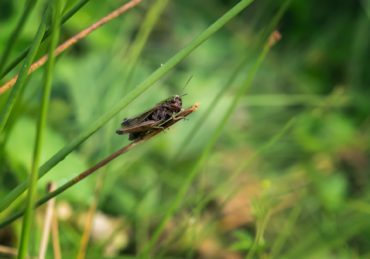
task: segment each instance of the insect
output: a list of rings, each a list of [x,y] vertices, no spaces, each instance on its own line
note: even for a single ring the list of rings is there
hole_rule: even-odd
[[[182,98],[178,95],[170,97],[163,101],[159,103],[151,109],[137,116],[130,119],[124,119],[121,124],[121,128],[115,131],[118,134],[129,134],[129,140],[135,140],[144,136],[158,129],[163,129],[164,124],[170,120],[176,114],[182,111]]]
[[[188,108],[184,109],[183,109],[178,113],[174,114],[167,120],[160,122],[157,127],[153,127],[153,128],[147,131],[143,132],[136,132],[134,135],[134,141],[138,140],[142,140],[142,139],[151,137],[159,133],[169,127],[188,116],[190,114],[198,109],[199,105],[198,103],[197,103],[192,106]]]

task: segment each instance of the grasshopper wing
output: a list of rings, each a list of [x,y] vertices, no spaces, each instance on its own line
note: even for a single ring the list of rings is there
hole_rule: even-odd
[[[125,134],[131,133],[144,132],[148,131],[159,125],[161,121],[147,120],[149,121],[144,121],[140,123],[130,126],[123,125],[121,128],[116,130],[116,133],[120,135]]]

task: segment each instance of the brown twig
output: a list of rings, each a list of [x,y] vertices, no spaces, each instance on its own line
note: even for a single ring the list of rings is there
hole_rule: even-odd
[[[94,217],[95,216],[98,205],[99,196],[103,185],[102,184],[102,175],[101,173],[97,179],[97,181],[95,187],[94,196],[91,204],[86,217],[84,227],[83,233],[81,239],[78,253],[76,257],[78,259],[83,259],[86,257],[86,253],[88,246],[88,245],[90,238],[93,225]]]
[[[52,199],[48,201],[46,212],[45,214],[44,225],[41,242],[40,241],[39,259],[44,259],[46,254],[49,237],[49,235],[51,228],[54,212],[55,203],[55,199]],[[54,183],[50,183],[48,186],[48,192],[52,192],[56,189],[56,185]]]
[[[127,11],[139,4],[143,0],[132,0],[118,8],[87,28],[83,30],[66,41],[57,47],[54,53],[55,56],[57,56],[63,52],[63,51],[77,43],[79,41],[87,36],[95,30],[112,20],[118,17]],[[38,60],[32,64],[28,72],[30,74],[32,73],[44,64],[45,64],[48,59],[48,55],[44,55]],[[18,74],[0,87],[0,94],[5,92],[12,87],[17,82]]]
[[[17,249],[15,248],[5,246],[1,245],[0,246],[0,255],[3,254],[1,255],[12,256],[17,256],[18,252],[17,254]]]
[[[53,247],[54,259],[61,259],[62,257],[60,243],[59,238],[58,221],[58,217],[57,213],[55,213],[53,214],[52,225],[52,230],[51,228],[52,236],[52,243]]]
[[[5,258],[14,258],[18,256],[18,250],[15,248],[10,247],[6,246],[0,245],[0,258],[3,258],[2,255],[5,255],[4,259]],[[26,259],[32,258],[33,257],[27,256],[26,255]]]
[[[275,45],[278,41],[280,41],[282,37],[279,31],[276,30],[272,32],[268,40],[268,44],[270,48],[271,47]]]

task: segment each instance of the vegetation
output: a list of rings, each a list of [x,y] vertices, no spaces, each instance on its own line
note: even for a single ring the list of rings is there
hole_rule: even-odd
[[[15,0],[0,3],[0,258],[26,257],[57,258],[330,258],[366,258],[370,256],[370,166],[369,162],[370,136],[370,1],[290,1],[194,1],[142,0],[121,1],[57,0],[53,1]],[[136,142],[115,133],[124,118],[130,118],[148,110],[171,95],[182,95],[183,108],[193,107],[189,116],[157,134]]]

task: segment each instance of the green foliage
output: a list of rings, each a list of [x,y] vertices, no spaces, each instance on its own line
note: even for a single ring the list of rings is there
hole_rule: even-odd
[[[44,140],[40,148],[40,178],[37,184],[38,198],[44,197],[46,182],[53,181],[59,186],[128,143],[126,136],[118,136],[114,132],[124,118],[135,116],[171,95],[182,94],[184,107],[200,102],[199,110],[167,131],[136,147],[90,176],[58,196],[59,236],[64,258],[75,257],[80,248],[87,213],[93,201],[97,202],[94,223],[85,258],[125,257],[182,258],[228,258],[232,257],[267,258],[367,258],[370,253],[369,232],[370,177],[369,173],[370,127],[369,123],[370,45],[369,1],[255,1],[249,7],[250,1],[145,1],[122,16],[98,29],[57,58],[53,78],[47,121],[42,135]],[[0,95],[0,118],[3,130],[0,136],[0,224],[25,208],[25,195],[20,195],[28,188],[42,91],[44,67],[27,78],[26,71],[31,62],[47,52],[50,41],[50,23],[44,24],[41,32],[37,32],[45,2],[19,0],[0,3],[0,59],[8,61],[0,64],[3,84],[21,69],[20,79],[12,91]],[[117,2],[85,1],[64,1],[60,43],[95,22],[121,4]],[[16,248],[22,220],[12,222],[13,228],[0,228],[16,238],[0,239],[5,244]],[[281,41],[271,47],[264,43],[273,29],[278,29],[282,35]],[[38,219],[32,230],[40,237],[42,225]],[[37,219],[44,217],[46,211],[41,207],[35,211]],[[37,254],[39,244],[35,241],[31,248]],[[55,257],[50,245],[47,258]],[[34,4],[33,8],[23,9],[25,3]],[[183,89],[190,75],[191,82]],[[15,67],[21,61],[22,67]]]
[[[247,232],[240,231],[236,231],[234,234],[236,240],[231,247],[231,249],[239,251],[248,251],[251,247],[253,243],[253,238],[251,234]]]
[[[334,152],[343,148],[350,144],[353,139],[355,132],[353,125],[349,122],[347,118],[340,114],[329,114],[321,116],[314,114],[312,115],[308,115],[304,117],[301,117],[295,132],[298,143],[303,147],[305,151],[312,152],[318,152],[321,150],[326,150],[329,152]],[[323,119],[326,123],[323,125],[322,123]]]

